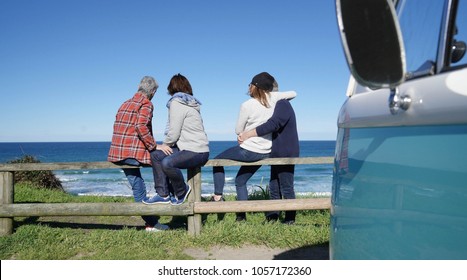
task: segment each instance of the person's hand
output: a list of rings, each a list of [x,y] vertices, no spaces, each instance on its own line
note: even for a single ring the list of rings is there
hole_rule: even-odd
[[[162,145],[157,145],[157,148],[155,149],[163,151],[165,155],[171,155],[173,152],[172,148],[169,146],[165,144],[160,144]]]
[[[245,131],[244,131],[239,134],[238,133],[237,140],[240,145],[241,144],[248,139],[252,137],[257,136],[256,134],[256,130],[254,129],[253,130]]]
[[[241,133],[238,135],[237,134],[237,138],[238,144],[242,144],[243,143],[245,139],[243,137],[243,132]]]

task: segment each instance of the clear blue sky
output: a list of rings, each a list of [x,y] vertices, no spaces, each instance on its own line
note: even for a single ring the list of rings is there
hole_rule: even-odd
[[[161,86],[153,100],[155,107],[153,122],[156,141],[161,141],[167,117],[166,103],[169,97],[166,90],[169,80],[174,74],[181,73],[190,80],[195,96],[203,102],[202,113],[209,140],[235,140],[234,128],[241,103],[249,98],[246,93],[252,76],[265,70],[275,76],[281,90],[296,90],[299,96],[291,102],[297,114],[300,140],[334,140],[337,132],[336,122],[339,109],[344,101],[349,75],[340,42],[335,15],[334,0],[299,0],[295,1],[271,0],[202,1],[182,0],[175,1],[45,0],[1,0],[0,5],[0,142],[87,141],[110,141],[115,114],[121,103],[133,95],[142,76],[147,75],[154,76]]]

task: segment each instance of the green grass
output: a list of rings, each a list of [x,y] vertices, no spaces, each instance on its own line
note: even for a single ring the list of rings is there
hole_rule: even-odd
[[[327,244],[329,237],[329,226],[330,214],[326,209],[317,211],[298,211],[295,225],[289,226],[278,223],[264,223],[264,213],[247,213],[248,221],[239,223],[235,221],[235,213],[204,215],[201,236],[190,236],[186,230],[186,217],[161,217],[161,222],[169,224],[172,229],[164,232],[148,233],[142,230],[143,220],[139,217],[35,217],[15,218],[14,234],[0,238],[0,259],[60,260],[65,259],[89,259],[93,260],[104,259],[126,260],[139,259],[192,259],[184,252],[184,248],[197,248],[208,249],[213,246],[224,246],[239,247],[253,245],[261,245],[273,248],[294,248],[320,246]],[[31,184],[16,184],[15,189],[15,203],[30,202],[125,202],[132,201],[132,198],[116,197],[73,196],[60,191],[34,188]]]

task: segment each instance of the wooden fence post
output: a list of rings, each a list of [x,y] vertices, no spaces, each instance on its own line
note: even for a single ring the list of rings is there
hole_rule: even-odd
[[[188,202],[191,202],[194,208],[195,202],[201,202],[201,167],[190,169],[187,170],[188,184],[192,187],[192,192],[188,198]],[[196,214],[187,216],[188,229],[188,233],[195,236],[200,234],[202,225],[202,218],[201,214]]]
[[[8,204],[12,204],[14,201],[14,172],[0,172],[0,205]],[[13,231],[13,218],[0,218],[0,236],[12,235]]]

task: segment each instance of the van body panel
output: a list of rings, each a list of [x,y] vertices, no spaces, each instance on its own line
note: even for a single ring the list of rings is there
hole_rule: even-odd
[[[346,94],[348,98],[339,112],[332,189],[330,252],[331,259],[467,259],[467,56],[464,56],[467,37],[467,0],[398,0],[397,13],[407,57],[407,75],[404,81],[391,88],[375,88],[371,89],[351,78]],[[409,98],[409,106],[394,112],[389,109],[390,96],[395,93]]]
[[[332,194],[331,258],[336,259],[467,259],[467,161],[467,148],[462,148],[467,142],[467,124],[459,125],[444,125],[361,128],[340,128],[338,134],[339,143],[337,149]]]

